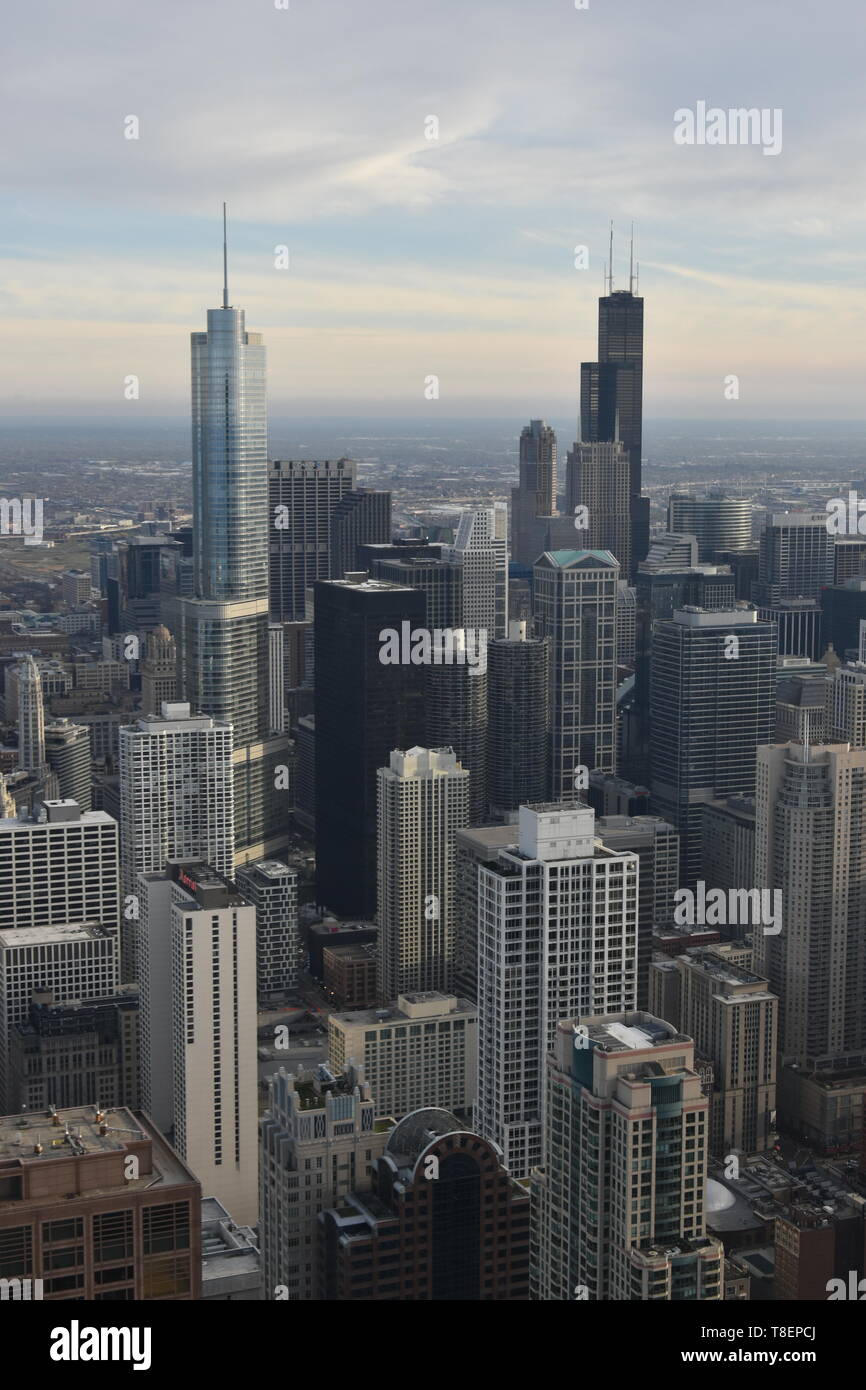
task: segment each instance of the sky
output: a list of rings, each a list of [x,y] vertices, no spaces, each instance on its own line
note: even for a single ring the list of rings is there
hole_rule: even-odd
[[[221,298],[221,204],[228,202],[230,297],[268,344],[270,411],[282,416],[576,416],[580,361],[593,358],[610,219],[615,223],[614,288],[627,288],[629,227],[634,219],[646,320],[645,413],[673,418],[864,419],[866,144],[862,79],[866,49],[862,0],[577,0],[453,0],[286,0],[179,0],[41,2],[6,15],[2,103],[0,286],[0,409],[7,415],[166,416],[189,410],[189,338]],[[782,150],[767,156],[760,145],[677,144],[675,113],[698,105],[781,110]],[[138,400],[124,400],[128,376],[138,377]],[[424,395],[429,377],[438,378],[438,398]]]

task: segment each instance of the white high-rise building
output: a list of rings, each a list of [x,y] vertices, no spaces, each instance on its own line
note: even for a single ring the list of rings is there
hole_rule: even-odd
[[[708,1103],[694,1065],[694,1042],[669,1024],[643,1012],[619,1011],[605,1016],[560,1021],[547,1065],[545,1163],[532,1174],[531,1270],[532,1296],[541,1301],[720,1301],[724,1295],[722,1243],[706,1235],[704,1210],[707,1165]]]
[[[115,992],[118,984],[116,946],[114,935],[95,922],[91,924],[12,927],[0,930],[0,1104],[5,1115],[9,1108],[9,1043],[11,1027],[28,1020],[33,992],[49,991],[56,1002],[105,998]]]
[[[507,636],[508,608],[508,515],[506,503],[498,503],[493,506],[462,511],[453,547],[444,547],[442,558],[463,567],[463,602],[462,627],[487,631],[487,642]]]
[[[118,823],[104,811],[83,812],[73,800],[46,801],[37,818],[9,818],[0,820],[0,928],[63,925],[76,922],[96,922],[117,938],[120,920]]]
[[[27,654],[18,672],[18,704],[19,766],[37,777],[43,776],[46,770],[44,709],[40,671],[32,655]]]
[[[352,1067],[337,1077],[324,1065],[313,1072],[294,1075],[282,1068],[269,1079],[269,1104],[260,1124],[260,1246],[262,1254],[264,1295],[266,1300],[310,1301],[315,1299],[317,1242],[322,1237],[318,1214],[334,1206],[351,1191],[369,1189],[368,1172],[384,1151],[393,1122],[377,1118],[378,1111],[361,1066]]]
[[[148,715],[120,730],[119,747],[121,820],[123,829],[122,852],[122,884],[125,897],[136,896],[138,874],[159,871],[171,860],[204,860],[220,873],[231,876],[234,862],[233,751],[233,728],[206,715],[192,715],[188,703],[164,704],[160,715]],[[137,979],[136,919],[133,906],[124,923],[123,961],[124,979]]]
[[[406,752],[392,751],[389,767],[378,770],[378,933],[377,991],[385,1003],[409,992],[436,990],[449,991],[452,985],[455,955],[455,834],[468,825],[469,775],[450,749],[431,750],[415,747]]]
[[[169,1037],[171,1060],[171,1112],[175,1147],[201,1181],[203,1193],[216,1196],[240,1225],[253,1224],[257,1221],[257,1100],[255,911],[223,876],[201,863],[172,864],[165,874],[143,875],[140,882],[145,909],[142,933],[142,1008],[143,1098],[165,1116],[169,1085],[166,1073]]]
[[[519,808],[518,847],[500,850],[497,863],[479,866],[478,929],[479,1081],[475,1119],[478,1132],[501,1147],[506,1168],[516,1177],[524,1177],[541,1161],[545,1057],[552,1047],[557,1023],[561,1018],[612,1012],[636,1007],[639,861],[635,852],[610,850],[595,838],[594,810],[581,806],[543,804]]]
[[[770,990],[779,996],[779,1062],[814,1067],[857,1065],[866,1055],[866,1017],[863,1006],[866,983],[866,841],[866,748],[853,748],[847,742],[810,747],[791,743],[757,748],[755,886],[781,894],[776,920],[754,928],[755,969],[769,981]]]

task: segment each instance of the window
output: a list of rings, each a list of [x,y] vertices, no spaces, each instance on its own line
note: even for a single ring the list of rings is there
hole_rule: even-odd
[[[144,1254],[148,1255],[162,1252],[189,1248],[190,1240],[190,1219],[189,1206],[186,1202],[144,1208],[142,1213],[143,1223],[143,1240]]]

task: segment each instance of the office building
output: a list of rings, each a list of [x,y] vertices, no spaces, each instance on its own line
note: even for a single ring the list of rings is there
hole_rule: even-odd
[[[552,800],[572,800],[580,789],[578,769],[616,772],[616,594],[620,571],[616,559],[607,551],[568,550],[544,553],[534,567],[534,602],[536,637],[550,639],[551,737],[551,776]]]
[[[617,584],[616,607],[617,650],[617,663],[619,667],[634,668],[636,657],[637,607],[637,590],[621,579]]]
[[[332,522],[339,504],[356,488],[356,464],[348,458],[336,460],[280,460],[271,462],[268,469],[270,603],[271,617],[277,621],[299,621],[306,617],[306,591],[320,580],[343,577],[332,572]],[[348,538],[346,544],[338,547],[338,560],[342,561]],[[389,540],[389,535],[377,536],[373,539]]]
[[[435,990],[399,996],[394,1006],[330,1015],[328,1024],[330,1066],[339,1074],[351,1063],[361,1062],[380,1109],[397,1119],[429,1105],[463,1113],[470,1112],[475,1100],[477,1081],[477,1007],[468,1000]]]
[[[337,1076],[323,1065],[311,1073],[289,1074],[282,1068],[269,1079],[268,1108],[260,1121],[260,1214],[259,1225],[265,1300],[311,1301],[317,1298],[316,1265],[320,1235],[318,1216],[359,1186],[367,1187],[369,1169],[384,1150],[392,1122],[381,1118],[360,1064]]]
[[[28,1019],[33,994],[49,992],[60,1003],[81,999],[95,999],[116,992],[118,982],[115,937],[98,924],[13,927],[0,929],[0,1104],[5,1112],[11,1108],[12,1077],[10,1059],[11,1030]]]
[[[256,910],[256,951],[257,995],[262,1000],[292,992],[297,988],[301,951],[298,929],[298,896],[297,873],[282,862],[268,860],[239,869],[236,876],[238,892]]]
[[[261,1260],[256,1232],[250,1226],[239,1226],[219,1201],[213,1197],[205,1197],[201,1205],[201,1231],[202,1265],[201,1297],[202,1301],[262,1301],[262,1279]]]
[[[461,513],[454,544],[443,549],[443,559],[462,567],[462,626],[477,632],[486,632],[488,642],[506,635],[508,616],[508,516],[505,504],[498,503],[493,506],[466,510]]]
[[[480,1133],[501,1147],[506,1167],[515,1177],[525,1177],[541,1160],[546,1055],[551,1047],[558,1018],[634,1008],[637,992],[638,857],[635,853],[610,851],[595,837],[594,814],[588,807],[553,804],[519,808],[518,845],[500,851],[496,865],[479,867],[478,928],[479,1086],[475,1120]]]
[[[510,622],[508,638],[491,643],[487,650],[488,714],[487,796],[491,818],[507,822],[512,819],[520,805],[544,800],[549,786],[551,747],[550,712],[550,659],[551,639],[531,639],[526,622]]]
[[[529,1295],[529,1200],[527,1192],[505,1170],[499,1152],[445,1109],[426,1108],[406,1117],[393,1131],[374,1171],[375,1195],[352,1191],[338,1207],[324,1211],[319,1219],[318,1297],[326,1301],[525,1301]]]
[[[646,1012],[618,1011],[609,1015],[559,1021],[548,1065],[545,1162],[532,1181],[532,1295],[534,1299],[560,1301],[715,1301],[723,1299],[724,1250],[720,1241],[706,1235],[704,1201],[707,1167],[708,1106],[694,1062],[694,1042]]]
[[[575,526],[583,517],[575,515],[577,508],[585,508],[586,527],[576,530],[574,541],[589,550],[607,551],[615,557],[624,576],[631,575],[630,454],[621,442],[613,440],[607,442],[575,443],[568,456],[567,489],[567,510]]]
[[[629,290],[613,291],[612,265],[608,274],[608,293],[599,299],[598,330],[598,361],[581,363],[580,396],[580,437],[583,444],[619,442],[625,447],[629,462],[629,492],[632,519],[631,556],[632,571],[623,575],[633,579],[634,568],[645,557],[649,544],[649,503],[641,495],[643,348],[644,300],[634,293],[635,283],[630,269]]]
[[[821,652],[821,633],[822,615],[818,600],[811,598],[783,598],[776,604],[758,604],[759,620],[775,623],[778,630],[780,656],[792,655],[805,657],[816,662]]]
[[[350,944],[342,946],[326,946],[322,953],[323,964],[322,969],[324,990],[327,997],[341,1009],[357,1009],[372,1008],[378,1001],[377,980],[377,950],[374,941],[363,944]]]
[[[65,719],[51,721],[45,727],[45,755],[48,766],[56,777],[58,799],[75,801],[83,812],[90,811],[92,802],[90,740],[88,728]]]
[[[866,748],[866,664],[857,661],[836,669],[830,673],[826,688],[826,733],[828,742],[850,744],[852,748]],[[810,741],[814,743],[824,741],[813,731]],[[795,741],[803,742],[802,738]]]
[[[359,489],[344,493],[331,514],[329,574],[315,577],[341,579],[349,572],[356,572],[363,568],[359,558],[359,546],[387,544],[391,541],[391,493]]]
[[[712,1063],[713,1085],[710,1093],[709,1152],[718,1156],[751,1154],[770,1149],[775,1141],[777,1013],[779,1000],[768,990],[767,980],[717,953],[713,947],[692,949],[672,960],[653,962],[650,1010],[658,1014],[663,1002],[668,1011],[663,1016],[675,1027],[693,1038],[697,1055]],[[660,976],[673,975],[665,989]]]
[[[730,796],[709,801],[703,804],[701,834],[702,852],[700,876],[709,887],[727,890],[752,887],[754,880],[755,831],[755,805],[753,797]],[[741,936],[740,927],[724,924],[722,930]]]
[[[41,679],[39,669],[32,655],[27,655],[18,673],[18,766],[38,778],[44,778],[46,771],[45,740],[45,723]]]
[[[519,484],[511,490],[511,554],[514,564],[530,568],[540,553],[549,548],[548,529],[557,511],[557,442],[554,430],[542,420],[533,420],[522,430],[519,442]]]
[[[117,938],[121,914],[120,900],[118,822],[103,811],[82,812],[76,803],[68,801],[48,801],[37,817],[0,820],[0,927],[45,927],[80,922],[96,922]]]
[[[167,628],[161,624],[145,635],[141,662],[142,714],[159,714],[164,703],[175,703],[177,699],[177,651],[175,642]]]
[[[53,1104],[57,1108],[93,1104],[95,1097],[106,1110],[121,1105],[139,1108],[138,1066],[139,1000],[137,988],[132,986],[106,997],[58,1002],[51,991],[33,993],[28,1017],[10,1029],[9,1056],[9,1106],[12,1111],[40,1111]]]
[[[808,1066],[857,1065],[866,1054],[866,939],[862,926],[866,909],[866,849],[861,840],[866,811],[866,750],[844,744],[818,746],[780,745],[759,748],[756,796],[755,886],[780,892],[783,912],[781,931],[756,931],[755,969],[767,977],[771,991],[780,997],[779,1062]]]
[[[229,305],[227,282],[224,278],[222,308],[208,310],[206,332],[192,333],[193,517],[193,565],[195,597],[175,600],[175,634],[180,647],[182,689],[191,709],[233,729],[234,847],[235,865],[283,853],[287,846],[289,808],[278,786],[277,769],[287,761],[288,738],[272,734],[269,727],[268,652],[269,537],[277,533],[269,524],[265,347],[259,334],[246,332],[244,311]]]
[[[407,752],[392,751],[388,767],[378,770],[378,992],[383,1003],[409,992],[452,989],[455,957],[454,840],[456,833],[468,825],[470,776],[450,750],[429,750],[415,746]]]
[[[828,528],[827,512],[813,513],[786,512],[768,515],[759,542],[759,573],[752,589],[752,600],[760,606],[775,607],[782,599],[821,598],[821,589],[834,583],[834,538]]]
[[[47,1301],[105,1301],[198,1300],[201,1292],[201,1255],[200,1214],[202,1190],[198,1179],[143,1113],[121,1108],[104,1110],[91,1105],[0,1117],[0,1170],[4,1178],[0,1207],[0,1247],[4,1251],[3,1274],[7,1279],[42,1280],[41,1296]]]
[[[681,884],[693,888],[701,864],[703,804],[727,795],[750,795],[754,792],[756,749],[772,740],[775,715],[777,635],[775,625],[761,622],[754,608],[712,612],[689,608],[676,611],[671,620],[657,623],[653,635],[650,680],[650,743],[652,810],[675,826],[681,836]]]
[[[667,522],[669,532],[691,533],[698,540],[699,561],[714,561],[720,551],[728,552],[749,549],[752,538],[752,504],[748,499],[731,497],[712,491],[703,496],[672,493],[668,501]]]
[[[392,749],[423,745],[425,734],[424,667],[408,661],[390,665],[382,661],[383,633],[425,626],[425,599],[423,593],[381,581],[355,579],[321,582],[315,589],[315,755],[317,900],[342,916],[372,917],[376,910],[377,769],[388,766]]]

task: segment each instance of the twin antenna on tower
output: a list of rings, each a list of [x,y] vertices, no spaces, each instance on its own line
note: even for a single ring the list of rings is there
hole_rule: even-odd
[[[228,291],[227,262],[227,240],[226,217],[226,204],[224,201],[223,206],[223,246],[224,274],[223,297],[223,309],[229,308]]]
[[[634,224],[632,221],[630,239],[629,272],[629,292],[633,294],[637,293],[639,284],[639,262],[635,264],[634,255]],[[610,228],[610,236],[609,259],[604,268],[604,281],[606,293],[613,294],[613,247],[614,225],[611,219]]]

